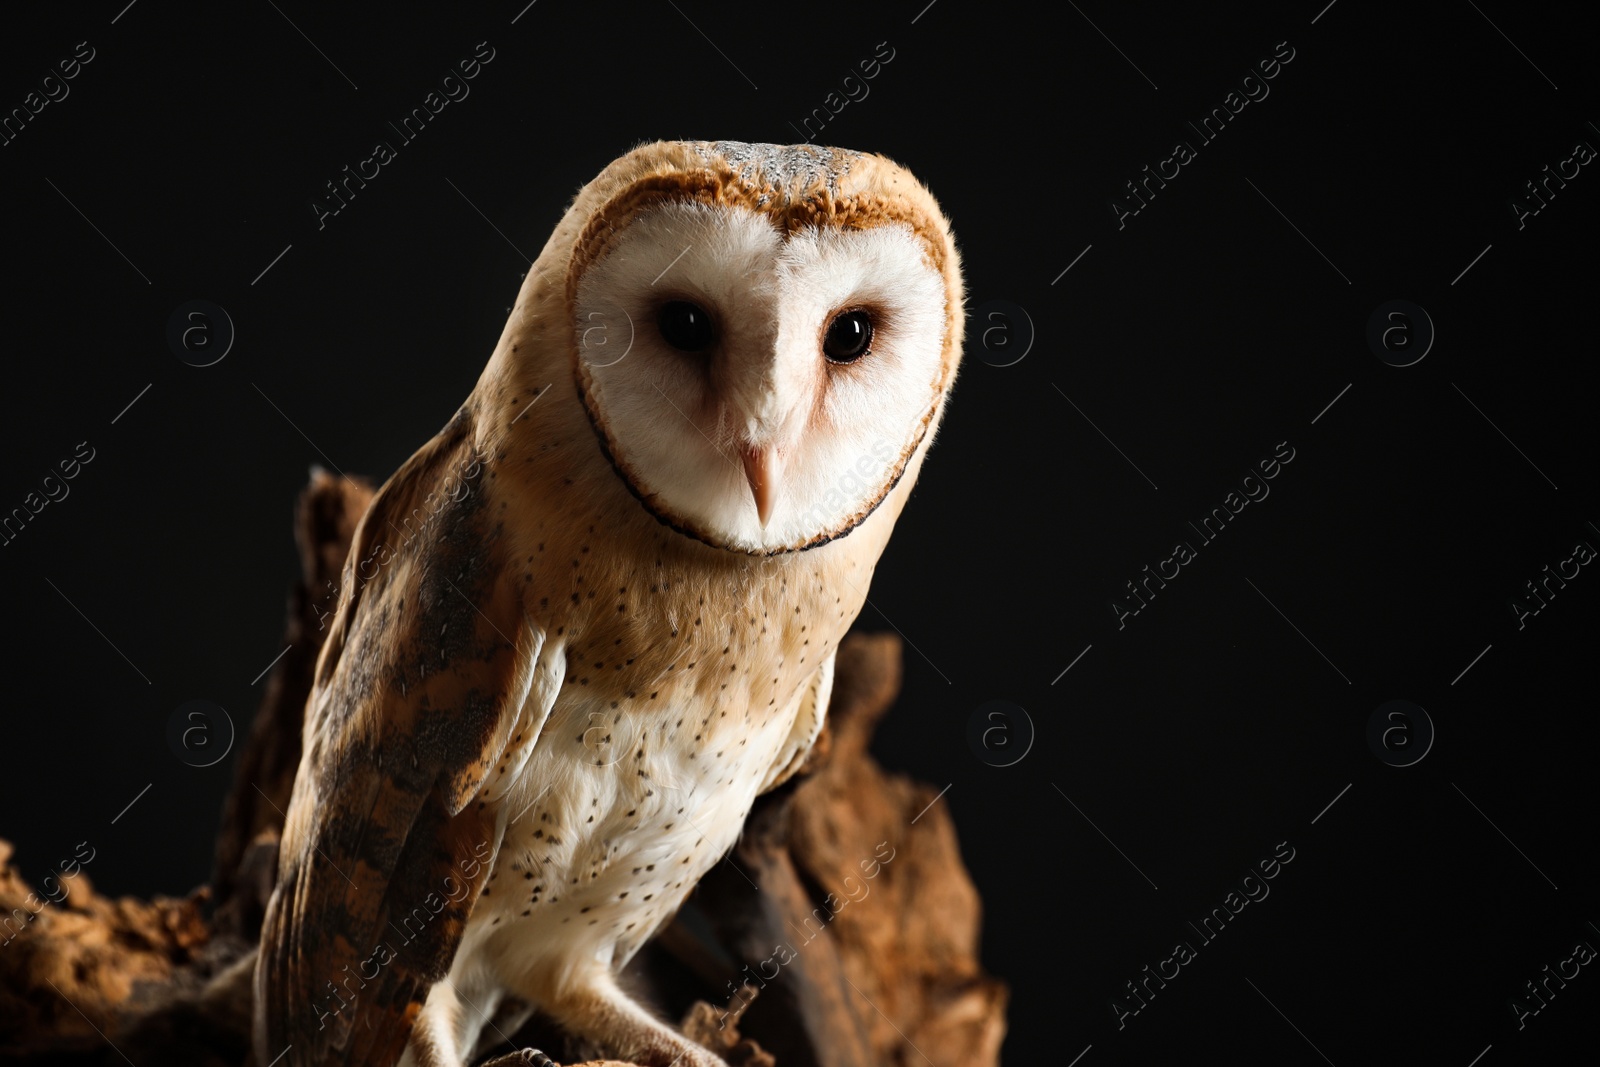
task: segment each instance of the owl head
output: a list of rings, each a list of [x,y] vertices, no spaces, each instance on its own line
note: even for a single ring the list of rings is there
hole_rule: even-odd
[[[932,197],[907,171],[883,157],[806,145],[781,146],[718,142],[674,142],[645,145],[614,163],[577,198],[565,249],[565,301],[574,383],[603,455],[637,500],[659,521],[709,545],[760,556],[810,549],[848,535],[887,499],[929,446],[960,359],[963,293],[957,254],[948,224]]]

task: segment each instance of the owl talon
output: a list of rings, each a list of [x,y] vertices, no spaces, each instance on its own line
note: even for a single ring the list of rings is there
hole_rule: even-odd
[[[525,1048],[518,1051],[497,1057],[480,1065],[480,1067],[560,1067],[540,1050],[529,1048]]]

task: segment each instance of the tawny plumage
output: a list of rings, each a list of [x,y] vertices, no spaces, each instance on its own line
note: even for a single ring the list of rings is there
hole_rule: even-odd
[[[614,976],[734,842],[754,798],[795,772],[823,724],[837,645],[862,606],[874,569],[930,445],[960,358],[963,296],[956,248],[935,201],[907,171],[879,156],[830,149],[702,142],[648,144],[617,160],[581,191],[535,262],[482,378],[455,417],[383,486],[358,529],[306,715],[305,740],[256,968],[256,1062],[458,1067],[536,1007],[614,1054],[648,1064],[712,1067],[722,1061],[653,1017],[618,989]]]

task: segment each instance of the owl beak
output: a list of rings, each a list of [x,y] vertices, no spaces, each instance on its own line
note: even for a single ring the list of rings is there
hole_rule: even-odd
[[[751,489],[761,527],[765,530],[776,501],[782,464],[775,448],[746,448],[742,454],[744,471]]]

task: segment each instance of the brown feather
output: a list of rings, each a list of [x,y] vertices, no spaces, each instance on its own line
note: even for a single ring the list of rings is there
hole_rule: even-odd
[[[359,528],[344,570],[345,597],[320,663],[307,721],[307,742],[281,852],[279,886],[268,907],[257,973],[257,1060],[266,1064],[292,1045],[286,1064],[385,1065],[399,1057],[427,988],[444,976],[487,873],[493,829],[481,809],[463,810],[498,757],[521,700],[513,693],[518,664],[530,649],[515,591],[500,579],[502,554],[490,515],[492,486],[472,486],[475,420],[465,408],[432,442],[409,461],[381,490]]]

